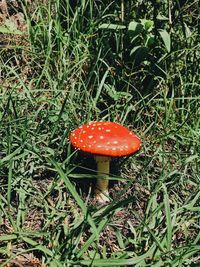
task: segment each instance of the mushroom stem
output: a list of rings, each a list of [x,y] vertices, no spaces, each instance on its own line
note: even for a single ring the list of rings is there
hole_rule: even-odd
[[[104,175],[105,177],[105,179],[99,178],[97,178],[95,193],[96,198],[98,202],[103,203],[108,202],[110,201],[109,196],[108,188],[109,184],[109,180],[107,179],[106,179],[109,175],[110,169],[110,157],[102,156],[95,156],[95,158],[97,165],[97,175]]]

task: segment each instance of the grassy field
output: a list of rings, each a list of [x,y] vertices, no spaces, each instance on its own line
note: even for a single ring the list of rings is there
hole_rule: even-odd
[[[87,0],[78,1],[68,0],[30,0],[24,1],[1,1],[0,12],[0,266],[48,266],[52,267],[71,266],[150,266],[195,267],[200,266],[200,92],[199,80],[200,76],[199,13],[199,4],[197,0],[173,1],[142,1],[128,0],[109,1]],[[140,136],[142,143],[141,149],[137,154],[125,159],[113,160],[111,168],[110,183],[110,196],[113,200],[104,206],[96,203],[93,197],[93,190],[96,176],[96,166],[92,158],[74,151],[69,144],[68,136],[71,131],[82,124],[95,120],[106,121],[114,121],[122,124]]]

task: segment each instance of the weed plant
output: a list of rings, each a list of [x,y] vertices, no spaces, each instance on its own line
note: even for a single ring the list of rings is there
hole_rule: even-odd
[[[0,56],[0,213],[0,266],[49,266],[53,267],[74,266],[200,266],[200,126],[199,61],[200,57],[198,23],[199,25],[198,1],[169,1],[137,1],[133,0],[109,1],[85,0],[80,1],[68,0],[47,1],[43,0],[28,1],[24,0],[21,4],[7,3],[7,12],[0,28],[1,39]],[[115,121],[123,124],[138,134],[142,140],[142,147],[139,154],[117,163],[113,162],[110,194],[113,201],[102,207],[93,201],[92,188],[95,177],[95,164],[84,155],[80,160],[80,155],[70,147],[68,136],[71,130],[82,124],[93,120]],[[23,13],[25,30],[20,30],[11,20],[11,16]]]

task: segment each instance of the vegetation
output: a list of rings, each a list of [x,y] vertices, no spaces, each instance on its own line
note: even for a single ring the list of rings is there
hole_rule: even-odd
[[[0,266],[138,266],[200,266],[200,130],[199,61],[200,56],[198,27],[199,19],[197,0],[172,1],[130,0],[107,1],[91,0],[74,1],[70,0],[28,0],[21,1],[1,1],[0,26],[1,41],[0,48],[0,194]],[[114,167],[110,177],[112,201],[105,206],[101,206],[93,201],[92,189],[95,178],[95,163],[85,155],[81,158],[79,153],[71,149],[68,139],[69,133],[78,126],[92,120],[115,121],[128,127],[141,137],[143,145],[137,155],[118,162],[119,168]]]

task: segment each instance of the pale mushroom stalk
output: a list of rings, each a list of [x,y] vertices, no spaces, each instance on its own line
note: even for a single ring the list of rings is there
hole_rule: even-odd
[[[108,189],[109,185],[109,180],[107,179],[109,175],[110,171],[110,157],[102,156],[95,156],[95,158],[97,165],[97,175],[100,176],[104,176],[104,178],[97,178],[95,192],[96,200],[101,203],[110,202]]]

